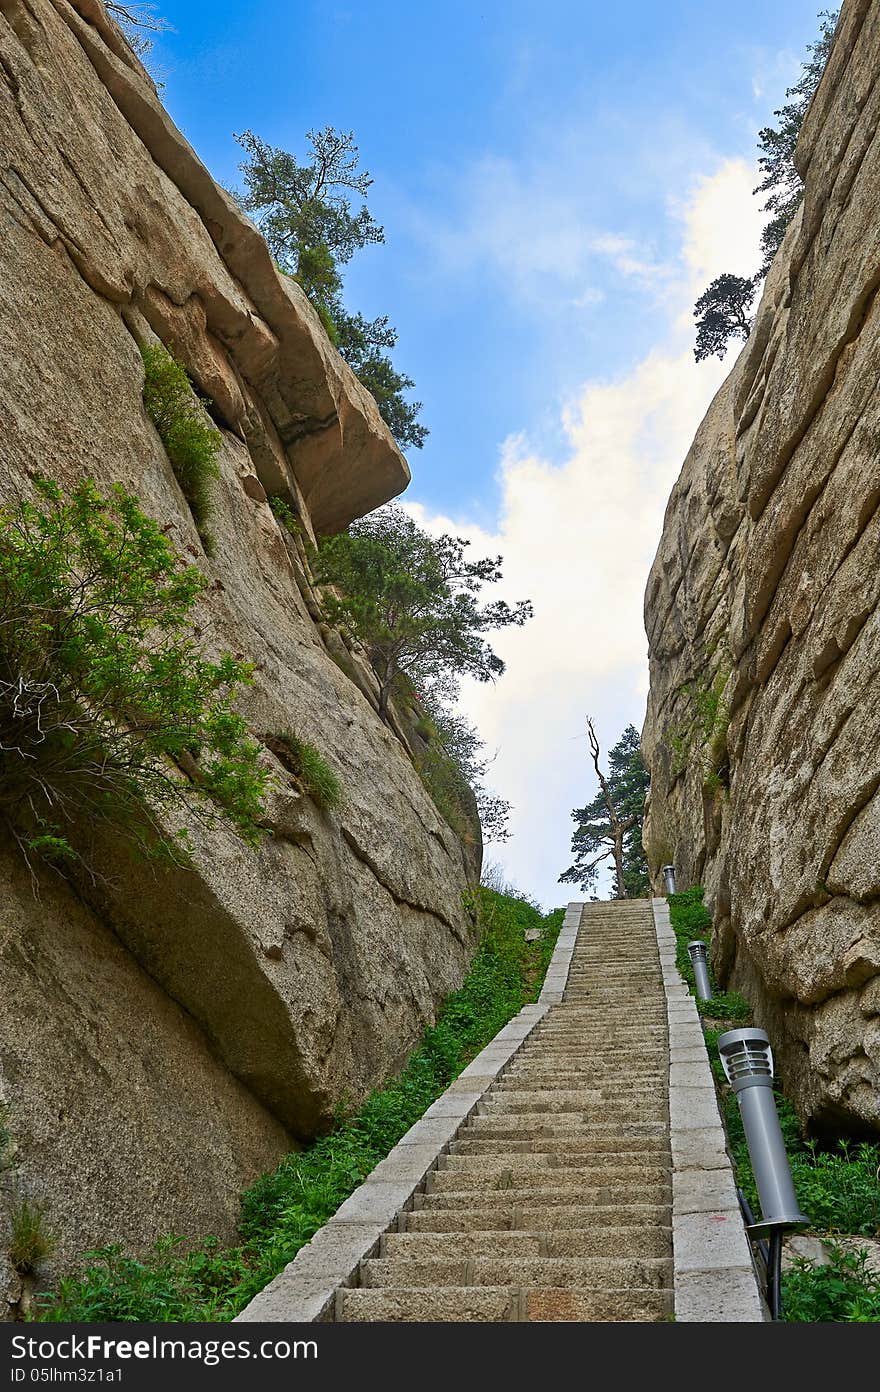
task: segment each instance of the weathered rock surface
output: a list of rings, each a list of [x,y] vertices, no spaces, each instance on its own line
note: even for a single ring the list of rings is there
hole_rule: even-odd
[[[653,779],[646,833],[653,869],[672,858],[686,883],[704,882],[717,919],[711,951],[723,978],[748,994],[779,1051],[788,1091],[814,1128],[880,1130],[880,571],[880,406],[876,389],[880,372],[880,236],[876,215],[880,188],[880,5],[874,0],[845,0],[832,55],[801,132],[796,159],[806,185],[803,205],[769,274],[751,336],[701,426],[670,499],[645,601],[652,681],[643,744]]]
[[[276,272],[259,234],[208,174],[163,111],[151,82],[95,0],[0,0],[0,498],[21,498],[38,470],[67,485],[84,476],[128,486],[212,581],[196,618],[206,649],[245,655],[257,663],[256,682],[241,705],[257,738],[289,729],[318,747],[341,779],[345,797],[336,812],[322,812],[267,748],[276,785],[269,816],[275,834],[254,851],[222,831],[198,832],[196,872],[147,870],[118,849],[105,848],[99,885],[50,884],[38,903],[8,848],[0,847],[3,899],[0,915],[0,1085],[19,1150],[15,1186],[46,1205],[63,1267],[86,1246],[119,1239],[140,1248],[169,1228],[188,1235],[232,1231],[237,1191],[296,1141],[328,1123],[338,1103],[356,1100],[401,1063],[443,996],[460,984],[474,945],[462,897],[479,859],[479,832],[465,848],[436,811],[399,739],[378,719],[373,674],[318,619],[303,550],[276,522],[266,495],[281,495],[298,514],[305,533],[333,531],[402,490],[410,476],[373,402],[331,346],[299,287]],[[171,348],[211,400],[223,440],[213,516],[214,556],[206,556],[159,438],[143,410],[140,343],[157,338]]]

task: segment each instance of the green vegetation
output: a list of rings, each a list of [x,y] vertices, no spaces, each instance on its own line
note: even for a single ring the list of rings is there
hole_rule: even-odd
[[[444,820],[463,842],[468,842],[474,838],[474,815],[480,816],[475,803],[475,791],[455,761],[447,752],[432,720],[425,718],[426,747],[415,755],[414,764],[425,788]],[[506,828],[502,827],[492,840],[506,839]],[[485,831],[486,839],[491,839]]]
[[[316,748],[289,731],[265,737],[266,744],[297,779],[306,793],[323,809],[331,810],[338,806],[342,798],[342,786],[341,781],[324,758]]]
[[[748,316],[759,285],[766,274],[803,197],[803,182],[794,164],[794,153],[801,126],[830,54],[838,12],[824,11],[818,15],[821,22],[818,40],[809,45],[799,81],[786,90],[786,96],[793,99],[774,112],[780,119],[779,125],[762,128],[758,135],[761,182],[753,192],[767,194],[763,207],[770,215],[761,235],[762,266],[754,276],[745,278],[727,272],[716,278],[697,301],[694,310],[697,326],[695,357],[698,362],[712,355],[723,357],[731,338],[748,339],[752,321]]]
[[[314,559],[315,581],[324,587],[321,604],[327,621],[341,628],[364,647],[379,682],[379,715],[387,722],[392,697],[402,710],[408,708],[426,746],[413,756],[418,771],[442,815],[459,834],[466,834],[473,818],[471,784],[486,839],[504,840],[509,804],[487,792],[482,781],[489,763],[478,755],[483,745],[473,727],[452,709],[461,675],[490,682],[506,669],[483,636],[487,630],[522,624],[533,614],[530,602],[478,604],[481,587],[501,580],[501,557],[466,560],[467,541],[448,535],[430,537],[400,507],[386,506],[351,526],[347,532],[324,539]]]
[[[795,99],[773,113],[781,118],[778,127],[769,126],[760,130],[758,137],[760,153],[758,162],[763,178],[753,193],[768,194],[762,209],[772,214],[762,231],[761,244],[763,259],[758,275],[765,276],[803,197],[804,185],[794,162],[794,152],[803,121],[825,68],[831,51],[839,10],[820,12],[818,17],[821,21],[818,38],[808,46],[800,77],[794,85],[786,90],[786,97]]]
[[[738,339],[744,342],[748,339],[752,323],[749,313],[755,298],[762,275],[747,278],[730,273],[725,273],[713,280],[694,305],[694,316],[697,320],[697,334],[694,352],[696,360],[700,361],[713,355],[723,358],[731,339]]]
[[[499,843],[508,839],[510,803],[489,791],[484,782],[490,761],[480,755],[484,745],[475,728],[462,716],[447,707],[439,697],[435,684],[421,693],[420,704],[431,713],[417,719],[417,731],[425,741],[426,748],[415,757],[417,771],[441,814],[457,834],[465,840],[470,834],[475,803],[484,841]]]
[[[725,640],[721,640],[707,657],[707,663],[723,645],[723,652],[714,672],[684,684],[681,690],[685,706],[683,718],[665,730],[664,739],[672,754],[671,772],[677,776],[685,771],[694,755],[699,755],[703,791],[711,795],[729,786],[729,763],[727,740],[730,718],[728,683],[733,668]]]
[[[773,1082],[778,1113],[798,1199],[818,1235],[829,1240],[830,1266],[818,1267],[800,1259],[783,1276],[783,1317],[790,1322],[822,1320],[839,1322],[880,1320],[880,1278],[866,1270],[864,1255],[834,1241],[835,1235],[880,1236],[880,1145],[842,1140],[823,1150],[815,1140],[804,1137],[798,1117],[784,1095],[778,1076]],[[718,1039],[731,1020],[748,1021],[750,1010],[747,1001],[735,994],[717,994],[702,1010],[714,1020],[725,1020],[723,1028],[703,1026],[710,1063],[719,1091],[722,1110],[737,1181],[756,1213],[760,1207],[741,1117],[735,1094],[726,1082],[717,1047]],[[703,889],[698,886],[669,898],[670,916],[677,943],[677,967],[693,991],[694,983],[686,942],[707,937],[712,920],[703,903]]]
[[[165,1239],[142,1261],[125,1256],[118,1245],[87,1254],[91,1263],[84,1276],[63,1280],[56,1295],[42,1297],[41,1319],[73,1321],[147,1320],[151,1321],[230,1320],[298,1251],[472,1059],[519,1010],[538,995],[563,918],[562,908],[545,916],[528,900],[481,888],[474,893],[473,906],[480,929],[479,946],[463,986],[447,998],[432,1026],[398,1077],[368,1097],[358,1111],[304,1151],[289,1155],[272,1174],[266,1175],[242,1196],[241,1246],[225,1251],[213,1239],[187,1252],[177,1236]],[[525,942],[526,929],[540,930],[537,941]]]
[[[476,598],[483,585],[501,580],[501,557],[470,561],[464,559],[468,541],[448,535],[433,537],[421,529],[400,507],[389,504],[352,525],[346,532],[322,540],[317,561],[317,581],[335,588],[325,594],[324,605],[328,621],[345,627],[367,650],[380,683],[380,715],[385,718],[394,686],[402,674],[427,682],[450,675],[467,675],[485,683],[503,673],[504,665],[481,635],[488,630],[525,623],[532,615],[532,605],[525,600],[512,607],[500,600],[480,608]]]
[[[595,884],[600,863],[613,857],[615,862],[615,897],[639,897],[650,893],[649,871],[642,843],[642,827],[645,805],[650,779],[642,757],[638,731],[630,724],[609,752],[607,778],[600,772],[598,744],[591,721],[587,721],[594,765],[599,783],[597,794],[587,806],[572,811],[571,815],[576,824],[571,847],[575,857],[574,863],[559,878],[560,882],[577,883],[584,892]]]
[[[368,322],[360,313],[351,314],[344,308],[342,269],[358,249],[384,241],[384,229],[373,220],[365,202],[353,213],[350,195],[365,197],[373,181],[366,171],[358,171],[359,153],[353,135],[328,127],[306,133],[312,151],[304,163],[280,148],[274,148],[249,131],[235,137],[250,158],[240,166],[245,182],[245,192],[236,196],[244,209],[254,214],[279,270],[297,280],[312,304],[332,342],[373,397],[400,448],[421,448],[429,431],[417,421],[422,403],[408,401],[405,394],[414,386],[413,380],[396,370],[387,351],[396,347],[397,333],[384,315]]]
[[[160,344],[140,347],[145,369],[143,393],[145,407],[161,439],[179,484],[191,510],[198,532],[208,555],[213,553],[213,542],[206,527],[211,510],[211,482],[220,475],[216,457],[222,441],[221,433],[211,425],[192,388],[184,367]]]
[[[161,813],[207,820],[221,814],[251,843],[258,837],[266,775],[257,762],[257,748],[231,703],[238,689],[251,680],[251,666],[226,654],[216,664],[203,657],[191,638],[191,610],[207,582],[194,567],[183,567],[157,523],[143,514],[136,499],[116,485],[105,498],[90,481],[77,485],[66,499],[54,481],[36,479],[37,501],[0,510],[0,820],[12,833],[29,864],[31,854],[58,862],[80,856],[69,839],[75,826],[80,840],[96,823],[128,834],[143,852],[185,858],[186,831],[171,839],[159,823]]]
[[[804,1258],[795,1258],[793,1268],[783,1275],[784,1317],[788,1322],[880,1322],[880,1274],[868,1267],[865,1249],[851,1250],[830,1239],[825,1246],[831,1262],[826,1266],[815,1266]]]
[[[292,535],[296,535],[299,529],[299,522],[293,510],[285,500],[277,495],[269,496],[269,505],[275,516]]]
[[[704,893],[702,886],[695,886],[688,890],[668,897],[671,921],[676,941],[676,967],[695,997],[696,986],[692,963],[687,948],[689,942],[700,940],[708,942],[712,924],[711,916],[703,901]],[[749,1004],[738,992],[719,992],[710,959],[709,973],[713,994],[709,1002],[696,1001],[697,1007],[701,1014],[710,1018],[741,1022],[747,1022],[752,1014]]]
[[[43,1207],[28,1200],[21,1200],[14,1209],[11,1218],[11,1231],[7,1255],[13,1268],[20,1276],[33,1276],[55,1247],[55,1240],[48,1228]]]

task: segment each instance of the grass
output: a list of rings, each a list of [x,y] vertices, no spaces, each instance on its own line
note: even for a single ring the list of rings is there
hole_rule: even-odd
[[[692,963],[687,948],[689,942],[698,940],[708,942],[712,924],[711,916],[703,901],[705,892],[700,885],[669,897],[670,918],[676,941],[676,964],[692,995],[696,996],[696,986]],[[720,1019],[745,1023],[750,1019],[751,1009],[744,997],[736,992],[720,992],[709,961],[709,972],[713,995],[711,1001],[696,1001],[699,1014],[714,1019]]]
[[[87,1322],[124,1320],[167,1321],[230,1320],[300,1249],[469,1062],[522,1007],[537,997],[561,926],[563,909],[544,916],[530,901],[480,887],[472,897],[480,928],[479,946],[462,987],[450,995],[399,1076],[369,1096],[358,1111],[302,1152],[291,1154],[242,1196],[239,1246],[224,1250],[213,1238],[188,1251],[180,1237],[167,1236],[143,1259],[127,1256],[117,1244],[86,1255],[90,1263],[84,1275],[62,1281],[56,1295],[42,1298],[41,1319]],[[526,943],[525,930],[539,928],[539,939]]]
[[[777,1109],[798,1200],[815,1233],[826,1240],[830,1264],[821,1268],[799,1258],[783,1276],[783,1318],[789,1322],[845,1322],[880,1321],[880,1276],[868,1270],[864,1250],[852,1250],[834,1239],[842,1234],[869,1237],[880,1237],[880,1145],[843,1139],[824,1149],[814,1140],[805,1138],[798,1118],[776,1078],[774,1082]],[[718,1037],[723,1030],[703,1025],[711,1069],[720,1090],[720,1101],[737,1181],[756,1213],[760,1207],[738,1103],[725,1079],[717,1047]],[[693,991],[694,981],[686,944],[697,937],[707,938],[711,922],[700,886],[669,898],[670,916],[677,943],[677,965]],[[702,1012],[726,1021],[749,1019],[750,1004],[736,993],[715,993]]]
[[[289,731],[267,736],[266,743],[298,781],[305,792],[324,810],[332,810],[340,804],[343,794],[343,785],[326,760],[315,747]]]
[[[212,508],[211,482],[219,476],[217,456],[222,440],[221,433],[211,425],[193,390],[185,369],[160,343],[141,347],[145,373],[143,396],[145,407],[161,439],[177,479],[190,507],[198,531],[208,554],[212,554],[214,544],[206,525]]]
[[[33,1276],[45,1260],[54,1250],[55,1240],[48,1228],[43,1207],[39,1204],[25,1199],[19,1202],[11,1216],[11,1232],[7,1254],[11,1265],[18,1274],[24,1276]]]

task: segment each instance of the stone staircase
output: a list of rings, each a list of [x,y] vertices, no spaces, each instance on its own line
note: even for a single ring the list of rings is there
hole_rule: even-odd
[[[337,1289],[333,1316],[338,1321],[657,1321],[672,1315],[671,1159],[669,1146],[667,1009],[650,900],[584,905],[563,999],[550,1008],[454,1138],[408,1210],[399,1212],[397,1230],[384,1233],[376,1256],[359,1264],[359,1284]]]

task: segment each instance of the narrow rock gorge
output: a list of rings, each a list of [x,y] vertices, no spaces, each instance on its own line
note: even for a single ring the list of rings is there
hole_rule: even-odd
[[[806,185],[802,205],[767,278],[751,335],[705,417],[673,490],[645,599],[651,679],[643,746],[653,781],[645,837],[653,872],[672,859],[683,886],[702,881],[716,919],[711,951],[722,981],[743,990],[776,1044],[788,1093],[814,1131],[880,1132],[880,532],[880,344],[878,202],[880,191],[880,5],[874,0],[845,0],[830,59],[802,127],[795,160]]]
[[[210,581],[197,613],[199,639],[212,657],[226,650],[256,663],[255,681],[240,703],[272,778],[269,836],[254,850],[221,827],[195,830],[195,869],[151,867],[108,845],[96,880],[72,883],[49,871],[36,886],[11,844],[0,847],[0,1091],[15,1152],[15,1190],[44,1206],[57,1242],[56,1269],[69,1268],[86,1248],[117,1241],[138,1252],[164,1232],[232,1237],[240,1189],[400,1065],[445,994],[460,985],[475,944],[464,896],[480,867],[479,826],[460,838],[440,815],[412,765],[403,711],[396,732],[378,718],[376,682],[363,656],[320,620],[303,542],[338,529],[404,490],[409,472],[372,400],[335,351],[299,286],[276,270],[262,237],[200,162],[160,105],[155,86],[96,0],[0,0],[0,476],[5,504],[33,495],[33,475],[44,471],[66,488],[81,479],[123,484]],[[162,341],[205,395],[222,436],[208,555],[142,399],[142,346]],[[289,729],[318,748],[342,783],[340,808],[326,812],[304,793],[269,747],[273,733]],[[268,499],[281,498],[297,519],[298,535],[279,525]],[[13,1187],[6,1182],[4,1225]]]

